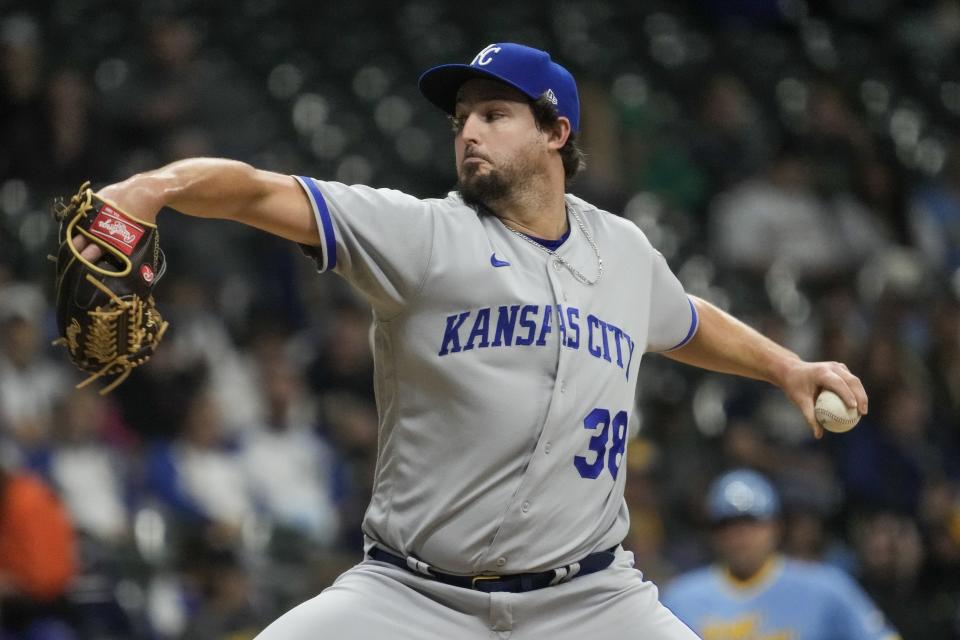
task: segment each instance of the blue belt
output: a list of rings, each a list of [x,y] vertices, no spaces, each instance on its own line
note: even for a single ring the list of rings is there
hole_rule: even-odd
[[[555,569],[542,572],[501,575],[485,575],[463,576],[444,573],[436,570],[422,562],[411,558],[409,560],[374,545],[368,554],[371,559],[388,563],[422,576],[428,577],[447,584],[488,593],[495,592],[526,592],[558,584],[582,576],[600,571],[610,566],[615,557],[616,546],[607,550],[590,554],[578,562]]]

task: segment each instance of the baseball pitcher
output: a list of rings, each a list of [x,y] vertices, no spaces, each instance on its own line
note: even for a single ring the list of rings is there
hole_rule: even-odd
[[[435,66],[420,77],[420,92],[452,119],[458,190],[436,199],[420,199],[398,191],[269,173],[238,162],[215,159],[187,159],[104,188],[97,194],[113,207],[151,224],[163,206],[188,215],[236,220],[301,244],[323,272],[334,271],[362,292],[373,308],[377,404],[381,418],[374,492],[364,520],[365,557],[324,592],[282,616],[261,634],[261,640],[355,639],[624,638],[675,640],[697,637],[666,608],[620,544],[629,526],[624,496],[627,425],[635,404],[637,375],[644,353],[658,352],[691,365],[765,380],[779,386],[797,405],[818,437],[812,402],[818,389],[828,388],[865,413],[868,399],[859,380],[840,363],[807,363],[706,302],[687,295],[661,255],[634,225],[565,192],[567,183],[581,167],[579,99],[574,77],[542,51],[509,42],[485,46],[470,63]],[[98,247],[76,240],[87,258],[96,259]]]

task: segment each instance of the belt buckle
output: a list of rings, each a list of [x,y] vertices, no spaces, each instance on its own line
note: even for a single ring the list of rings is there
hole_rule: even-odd
[[[471,589],[477,589],[477,581],[492,581],[501,580],[503,576],[497,575],[478,575],[471,578]]]

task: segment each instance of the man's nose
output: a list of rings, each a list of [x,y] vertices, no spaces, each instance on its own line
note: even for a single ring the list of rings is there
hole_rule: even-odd
[[[479,133],[480,129],[478,119],[474,114],[468,114],[463,120],[460,134],[464,141],[468,143],[475,143],[479,141]]]

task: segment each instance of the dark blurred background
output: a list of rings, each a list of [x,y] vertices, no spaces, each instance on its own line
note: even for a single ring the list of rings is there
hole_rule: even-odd
[[[627,493],[634,523],[627,542],[647,576],[659,582],[710,558],[701,498],[707,482],[723,468],[746,465],[768,473],[786,499],[785,551],[839,565],[859,580],[908,639],[960,638],[960,4],[953,0],[685,0],[445,3],[431,0],[338,3],[63,0],[0,3],[0,638],[9,639],[250,638],[280,612],[316,593],[362,556],[359,524],[370,493],[377,433],[368,332],[370,312],[335,275],[320,277],[293,245],[235,225],[162,214],[161,232],[171,266],[157,299],[172,327],[154,360],[108,397],[72,387],[80,378],[53,346],[51,201],[91,178],[95,188],[182,157],[224,155],[280,172],[397,188],[424,197],[442,195],[455,183],[449,124],[416,91],[418,73],[436,63],[468,60],[487,43],[512,39],[549,50],[579,78],[588,169],[571,191],[635,222],[664,254],[689,291],[711,300],[808,358],[844,361],[861,376],[871,396],[871,412],[853,432],[814,442],[797,411],[771,386],[693,371],[651,355],[642,366]]]

